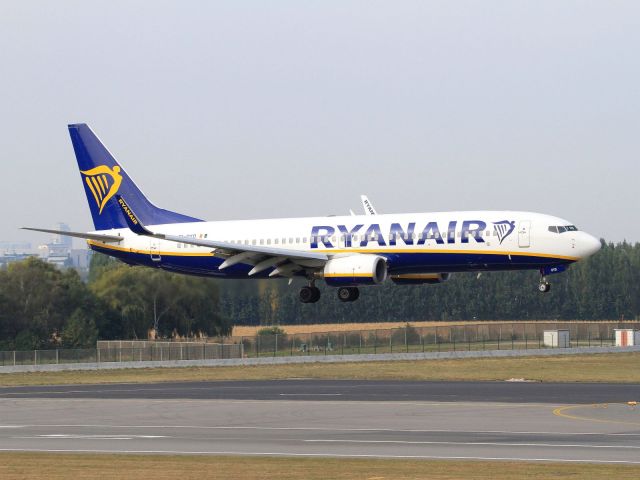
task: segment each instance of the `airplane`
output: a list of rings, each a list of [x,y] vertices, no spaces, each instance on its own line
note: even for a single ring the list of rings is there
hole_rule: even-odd
[[[92,250],[114,257],[130,265],[140,265],[183,274],[236,279],[288,278],[290,283],[296,276],[307,280],[298,295],[303,303],[316,303],[321,297],[315,282],[324,281],[329,287],[336,287],[339,300],[349,302],[358,300],[360,287],[378,285],[388,280],[398,285],[434,284],[446,282],[452,273],[517,270],[538,270],[540,274],[539,291],[545,293],[551,289],[546,276],[564,271],[572,264],[597,252],[602,247],[598,238],[579,230],[570,222],[557,217],[538,213],[510,211],[461,211],[393,214],[378,214],[366,196],[361,197],[365,215],[271,219],[210,222],[157,207],[149,201],[87,124],[70,124],[68,128],[95,228],[92,232],[69,232],[29,227],[25,229],[86,239]]]

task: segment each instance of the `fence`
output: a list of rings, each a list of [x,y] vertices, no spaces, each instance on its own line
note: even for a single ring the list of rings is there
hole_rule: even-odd
[[[95,349],[18,351],[14,352],[0,352],[0,365],[36,365],[43,364],[183,360],[200,360],[230,358],[255,358],[259,357],[401,353],[458,351],[463,350],[491,350],[552,348],[543,346],[543,331],[565,329],[570,331],[570,347],[611,346],[615,344],[615,328],[629,328],[640,329],[640,322],[511,322],[506,323],[487,323],[422,327],[405,326],[400,328],[333,332],[318,332],[299,334],[285,334],[230,337],[185,342],[155,341],[100,341]]]
[[[429,352],[468,350],[491,350],[544,348],[543,338],[545,330],[565,329],[570,331],[570,347],[605,346],[613,346],[615,342],[614,328],[640,328],[640,322],[573,322],[569,323],[555,322],[510,322],[508,323],[488,323],[423,327],[414,327],[409,325],[400,328],[335,332],[319,332],[300,334],[258,335],[251,337],[227,337],[224,342],[243,344],[245,357],[346,354],[363,354]]]
[[[78,363],[136,362],[155,361],[192,360],[206,360],[243,357],[243,343],[234,344],[179,342],[156,342],[112,341],[110,342],[98,342],[97,348],[87,349],[68,349],[0,352],[0,366],[31,365]]]

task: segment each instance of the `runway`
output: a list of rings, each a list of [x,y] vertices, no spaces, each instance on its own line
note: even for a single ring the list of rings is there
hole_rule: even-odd
[[[168,454],[210,454],[406,458],[429,459],[489,459],[640,464],[640,409],[623,403],[640,398],[640,385],[483,383],[307,381],[292,380],[273,382],[233,382],[0,388],[0,451],[110,452]],[[562,395],[573,401],[555,401]]]
[[[164,399],[293,400],[402,401],[414,401],[556,403],[561,404],[626,402],[630,400],[640,400],[640,385],[592,383],[486,382],[426,382],[408,381],[322,380],[291,379],[287,380],[256,381],[176,382],[148,384],[123,384],[77,385],[21,387],[0,387],[0,398],[86,398],[109,399]]]

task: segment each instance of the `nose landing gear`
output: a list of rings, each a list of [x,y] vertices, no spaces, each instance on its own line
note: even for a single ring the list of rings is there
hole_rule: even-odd
[[[544,270],[541,269],[540,273],[541,275],[540,284],[539,282],[538,288],[539,292],[544,293],[546,293],[550,291],[551,287],[550,283],[546,280],[546,278],[544,274]]]

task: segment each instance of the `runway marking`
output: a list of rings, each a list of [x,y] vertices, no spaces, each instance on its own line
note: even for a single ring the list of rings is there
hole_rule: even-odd
[[[640,449],[640,446],[618,445],[600,445],[578,444],[531,443],[490,442],[459,442],[437,441],[411,441],[389,440],[360,440],[338,439],[309,439],[303,441],[310,443],[340,443],[363,444],[411,444],[440,445],[464,445],[487,446],[498,446],[551,447],[576,448],[605,448],[614,449],[618,448],[625,449]]]
[[[572,405],[557,408],[553,410],[553,414],[557,416],[573,420],[583,420],[595,422],[600,423],[629,425],[640,426],[640,423],[627,421],[602,419],[576,415],[572,415],[564,412],[578,408],[593,407],[593,405]],[[621,404],[613,404],[616,405],[623,405]]]
[[[428,433],[481,434],[554,435],[563,436],[612,436],[631,437],[640,436],[640,433],[579,432],[524,431],[490,430],[454,430],[432,429],[404,429],[382,428],[307,427],[273,427],[251,426],[214,426],[192,425],[117,425],[83,424],[25,424],[23,425],[0,425],[0,428],[14,429],[23,428],[77,428],[132,429],[185,429],[208,430],[247,430],[270,431],[300,431],[357,432],[387,432],[410,433]]]
[[[144,402],[145,404],[154,403],[166,404],[177,403],[181,404],[190,403],[202,404],[209,403],[219,403],[231,405],[237,404],[286,405],[316,404],[326,406],[330,405],[351,406],[362,404],[380,406],[388,405],[392,406],[445,407],[454,407],[458,409],[462,407],[513,409],[522,408],[541,408],[545,409],[558,406],[558,402],[549,403],[481,402],[435,401],[422,401],[362,400],[320,400],[290,401],[271,398],[265,399],[235,399],[213,398],[185,399],[177,398],[64,398],[47,398],[43,401],[56,401],[88,403],[107,400],[111,401]],[[21,398],[24,402],[36,402],[40,404],[43,399]],[[15,402],[18,398],[4,398],[0,397],[0,402]]]
[[[283,396],[341,396],[344,394],[338,393],[281,393],[278,395]]]
[[[143,454],[193,455],[222,455],[247,456],[307,457],[342,458],[387,458],[410,459],[439,460],[474,460],[497,461],[516,461],[541,462],[608,464],[621,464],[640,465],[640,461],[610,460],[602,460],[592,459],[588,460],[568,458],[534,458],[506,457],[460,456],[414,455],[389,455],[326,453],[269,452],[209,451],[187,451],[165,450],[137,450],[97,449],[30,449],[0,448],[0,451],[7,452],[63,453]]]

